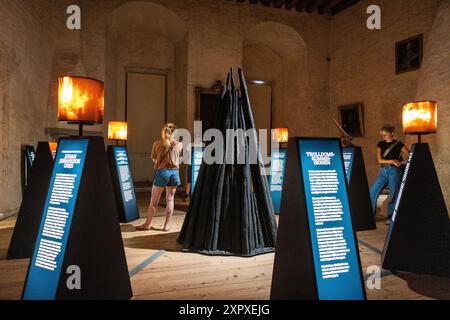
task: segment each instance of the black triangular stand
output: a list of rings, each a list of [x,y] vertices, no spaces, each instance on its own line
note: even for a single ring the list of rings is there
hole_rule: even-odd
[[[410,158],[403,179],[394,215],[394,221],[390,227],[383,251],[383,268],[389,270],[413,272],[450,277],[450,222],[447,209],[428,144],[415,144],[412,148]]]
[[[310,232],[308,226],[308,221],[304,186],[301,182],[303,179],[301,172],[299,153],[296,139],[291,139],[288,143],[288,147],[285,176],[281,205],[273,273],[271,292],[271,300],[318,300],[318,294],[315,279],[315,271],[311,245]]]
[[[53,157],[48,142],[39,142],[38,145],[35,158],[28,177],[28,185],[25,190],[15,226],[9,247],[7,259],[19,259],[32,257],[36,238],[38,232],[45,203],[53,167]]]
[[[316,222],[310,220],[307,205],[307,201],[303,175],[303,165],[300,157],[299,140],[335,140],[336,146],[341,145],[337,139],[316,139],[290,138],[288,144],[287,159],[280,214],[271,290],[271,300],[318,300],[320,297],[318,285],[318,281],[325,281],[322,275],[316,273],[314,258],[314,253],[319,252],[319,248],[314,246],[311,234],[310,225]],[[355,247],[356,259],[349,268],[357,275],[358,299],[365,299],[365,293],[356,235],[351,226],[351,236],[344,240],[349,243],[353,242]],[[341,288],[343,297],[347,292],[346,283]],[[344,184],[340,190],[347,196],[347,188]],[[342,180],[346,184],[342,162]],[[340,293],[332,299],[341,299]],[[321,260],[322,268],[327,263]],[[346,213],[349,218],[350,213]]]
[[[103,137],[90,137],[88,138],[61,138],[59,142],[57,160],[60,153],[64,152],[63,140],[77,140],[88,139],[88,143],[84,165],[82,173],[70,226],[66,224],[66,228],[64,232],[68,232],[65,250],[60,270],[54,270],[60,275],[48,272],[38,279],[30,279],[31,269],[37,267],[31,261],[24,290],[34,285],[44,292],[50,288],[44,280],[56,276],[57,282],[54,299],[58,300],[75,299],[128,299],[132,297],[132,291],[120,228],[118,216],[105,148]],[[69,266],[77,266],[81,271],[81,289],[69,289],[67,284],[70,274],[65,273]],[[39,244],[37,240],[35,251],[35,257]],[[59,164],[55,164],[54,174]],[[32,300],[40,296],[31,296]],[[41,271],[33,273],[39,275]],[[38,235],[38,241],[42,235]]]
[[[356,231],[376,230],[376,223],[372,208],[368,182],[365,167],[362,151],[361,147],[355,147],[354,150],[353,159],[350,176],[349,187],[349,200],[353,224]]]
[[[124,146],[108,146],[107,151],[108,162],[112,180],[119,218],[120,222],[127,223],[139,219],[139,213],[136,201],[136,198],[133,181],[131,175],[131,171],[129,165],[129,160],[126,147]],[[120,173],[118,167],[122,167],[126,172]],[[118,151],[121,159],[117,159],[116,155],[116,151]],[[126,190],[122,191],[123,185],[126,185]]]

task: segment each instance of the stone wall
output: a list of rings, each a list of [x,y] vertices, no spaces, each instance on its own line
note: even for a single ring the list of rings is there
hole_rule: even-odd
[[[440,133],[430,138],[442,185],[449,203],[449,152],[445,144],[449,134],[449,99],[448,40],[448,0],[364,0],[333,18],[226,0],[164,0],[142,1],[110,0],[60,0],[16,0],[5,2],[0,8],[0,87],[1,157],[0,212],[14,212],[20,206],[20,144],[36,144],[38,140],[46,139],[45,128],[67,128],[56,120],[57,78],[64,74],[80,74],[105,81],[105,124],[91,129],[105,135],[107,121],[124,117],[124,68],[163,69],[170,75],[168,91],[168,119],[192,130],[195,113],[195,86],[209,87],[223,78],[230,67],[245,67],[249,78],[270,78],[274,83],[274,126],[289,127],[291,135],[334,136],[338,134],[330,119],[337,116],[337,106],[358,102],[364,103],[366,135],[354,141],[363,147],[370,182],[377,173],[375,150],[379,129],[386,122],[394,123],[398,129],[398,136],[410,145],[415,139],[401,135],[401,107],[403,103],[419,98],[439,100]],[[425,58],[421,70],[395,75],[395,42],[422,33],[425,37]],[[66,7],[70,4],[80,4],[82,11],[82,31],[70,31],[65,27]],[[377,3],[382,9],[382,31],[369,31],[366,27],[366,7]],[[138,41],[143,46],[135,46],[129,41]]]
[[[423,32],[426,44],[429,40],[431,28],[437,9],[438,1],[432,0],[364,0],[335,17],[331,23],[330,48],[331,65],[330,70],[330,116],[338,117],[338,106],[360,102],[364,104],[365,137],[355,139],[355,144],[362,146],[369,178],[369,183],[373,181],[379,171],[376,158],[376,143],[381,140],[379,133],[381,127],[387,122],[396,125],[398,138],[406,141],[408,145],[415,142],[415,138],[403,136],[401,121],[402,105],[415,99],[420,71],[414,71],[396,75],[395,66],[395,43]],[[369,30],[366,26],[367,17],[366,10],[370,4],[377,4],[381,7],[382,30]],[[334,127],[330,125],[330,134],[339,134]],[[425,57],[430,53],[425,49]]]
[[[21,144],[37,145],[37,141],[46,139],[44,131],[46,124],[47,102],[51,75],[51,71],[55,34],[54,30],[56,19],[54,12],[60,6],[49,0],[17,0],[13,1],[2,1],[0,9],[0,159],[0,215],[16,212],[20,205],[21,198],[20,159]]]
[[[438,134],[425,138],[430,144],[441,185],[446,201],[448,210],[450,207],[450,102],[450,39],[449,35],[450,31],[450,0],[446,0],[441,2],[430,33],[424,49],[425,55],[422,68],[419,74],[418,86],[417,91],[416,100],[436,100],[438,103]]]

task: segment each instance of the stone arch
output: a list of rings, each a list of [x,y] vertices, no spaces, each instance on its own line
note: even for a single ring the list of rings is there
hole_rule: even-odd
[[[174,12],[162,5],[146,1],[131,1],[115,8],[106,18],[105,87],[105,119],[105,124],[110,120],[117,119],[124,119],[126,111],[127,72],[165,75],[165,101],[166,105],[165,120],[176,123],[178,127],[187,127],[187,88],[188,34],[187,27],[180,17]],[[129,148],[129,155],[135,180],[143,182],[150,180],[153,172],[150,154],[153,141],[148,141],[148,145],[142,140],[148,138],[152,140],[158,139],[160,135],[160,129],[152,125],[147,133],[135,132],[135,137],[141,137],[130,141]],[[152,101],[148,101],[148,109],[143,110],[143,114],[151,114]],[[136,149],[132,149],[132,141],[138,141]],[[104,130],[108,130],[105,125]],[[131,137],[131,127],[129,131]]]
[[[273,127],[289,127],[292,134],[298,135],[304,132],[316,132],[314,119],[311,111],[314,107],[310,88],[307,65],[307,46],[301,35],[293,28],[277,22],[263,22],[252,27],[245,33],[243,41],[243,68],[249,79],[263,80],[271,82],[273,87],[273,104],[272,111],[273,115],[272,122]]]

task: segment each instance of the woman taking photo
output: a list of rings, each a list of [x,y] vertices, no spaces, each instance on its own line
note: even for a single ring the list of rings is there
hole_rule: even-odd
[[[376,216],[377,199],[387,185],[389,189],[389,197],[390,199],[388,211],[387,224],[390,224],[394,211],[400,185],[401,173],[401,166],[407,163],[409,155],[409,150],[402,142],[395,139],[394,135],[395,127],[391,125],[386,125],[382,128],[380,133],[383,139],[377,146],[377,156],[378,162],[381,166],[379,175],[370,190],[373,211]]]
[[[156,171],[153,182],[150,204],[148,209],[148,213],[146,221],[143,225],[137,226],[137,230],[150,230],[153,217],[156,212],[159,201],[164,189],[166,190],[166,217],[163,231],[170,231],[170,222],[174,209],[174,199],[177,187],[180,185],[179,166],[183,144],[173,139],[173,134],[176,129],[175,124],[169,123],[163,127],[161,134],[161,140],[156,141],[153,145],[151,157],[154,163],[154,167]]]

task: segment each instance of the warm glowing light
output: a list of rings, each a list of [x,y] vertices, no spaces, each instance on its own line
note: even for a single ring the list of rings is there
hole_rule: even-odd
[[[127,140],[127,122],[111,121],[108,126],[108,139],[113,140]]]
[[[273,130],[273,141],[280,143],[287,143],[288,141],[289,136],[288,132],[288,128],[278,128]]]
[[[57,142],[49,142],[50,151],[51,151],[53,158],[55,158],[56,157],[57,147],[58,146]]]
[[[103,123],[104,105],[104,86],[103,82],[89,78],[67,76],[59,78],[58,103],[58,120],[62,121],[96,123]]]
[[[416,102],[405,104],[403,107],[403,130],[405,134],[420,134],[437,133],[437,103],[432,101],[428,101],[426,102]]]

